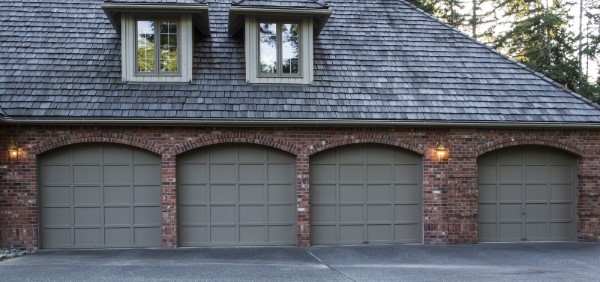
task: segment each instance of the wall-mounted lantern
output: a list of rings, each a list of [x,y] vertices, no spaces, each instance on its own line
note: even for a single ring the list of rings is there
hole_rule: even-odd
[[[9,145],[8,149],[9,157],[10,160],[18,160],[19,154],[19,148],[18,144],[14,138],[12,138]]]
[[[442,160],[448,158],[448,150],[445,145],[441,137],[440,140],[436,143],[435,148],[436,154],[439,160]]]

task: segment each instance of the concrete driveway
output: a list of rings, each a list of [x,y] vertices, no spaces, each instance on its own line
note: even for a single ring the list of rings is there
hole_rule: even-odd
[[[519,243],[513,244],[446,245],[401,245],[322,247],[298,248],[294,247],[220,248],[185,248],[168,250],[154,249],[82,250],[71,251],[61,250],[44,250],[37,253],[0,262],[0,281],[172,281],[191,280],[250,281],[446,281],[513,281],[517,280],[540,281],[600,281],[600,243]]]

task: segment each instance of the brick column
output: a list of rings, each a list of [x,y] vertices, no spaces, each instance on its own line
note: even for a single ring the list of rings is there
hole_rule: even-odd
[[[161,155],[162,163],[161,173],[162,177],[162,248],[173,248],[177,247],[177,212],[176,189],[176,155],[169,150],[165,152]]]
[[[304,152],[297,155],[296,162],[296,176],[297,208],[297,246],[310,246],[310,211],[309,202],[310,198],[309,171],[309,156]]]

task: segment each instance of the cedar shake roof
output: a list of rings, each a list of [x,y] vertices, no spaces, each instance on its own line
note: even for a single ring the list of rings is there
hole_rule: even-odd
[[[121,39],[100,6],[103,0],[32,0],[24,1],[0,0],[0,104],[10,119],[133,119],[164,120],[169,119],[253,121],[370,121],[432,123],[533,123],[600,124],[600,108],[586,99],[564,88],[547,78],[499,54],[402,0],[332,0],[327,2],[333,13],[314,43],[314,82],[310,85],[251,85],[245,81],[244,36],[232,38],[228,34],[228,13],[232,0],[114,0],[110,3],[169,3],[192,4],[205,3],[209,6],[210,36],[197,39],[194,44],[193,58],[193,81],[189,83],[126,83],[121,80]],[[290,8],[328,8],[320,1],[245,1],[235,1],[233,5],[266,5]]]

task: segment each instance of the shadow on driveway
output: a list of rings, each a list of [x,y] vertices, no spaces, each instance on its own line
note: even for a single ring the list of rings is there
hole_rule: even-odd
[[[570,281],[577,280],[598,281],[600,277],[600,243],[519,243],[515,244],[443,245],[397,245],[318,247],[301,248],[295,247],[188,248],[170,249],[59,250],[44,250],[37,253],[0,262],[1,281],[190,281],[207,280],[232,281],[449,281],[512,281],[517,280],[540,281]]]

